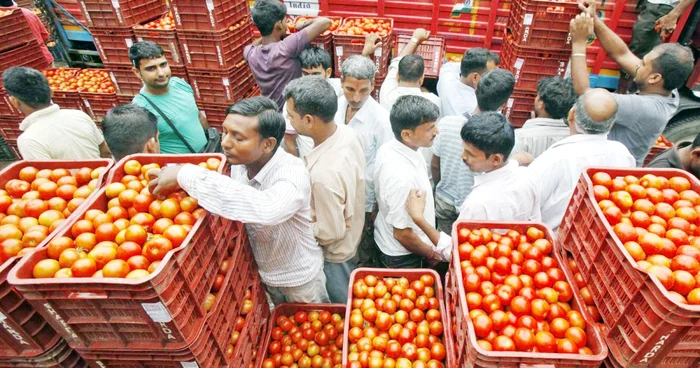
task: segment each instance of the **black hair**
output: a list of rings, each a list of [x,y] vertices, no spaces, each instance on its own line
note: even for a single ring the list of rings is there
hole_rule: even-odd
[[[141,153],[145,144],[152,138],[157,138],[158,134],[158,121],[156,116],[146,108],[133,104],[126,104],[115,107],[108,111],[103,120],[102,125],[105,140],[115,159],[119,160],[126,156],[137,153]]]
[[[25,104],[35,109],[47,107],[51,104],[51,89],[47,79],[40,71],[26,67],[11,67],[2,74],[2,81],[5,89],[9,95],[16,98]]]
[[[660,55],[651,61],[652,69],[662,75],[663,79],[663,88],[670,91],[682,87],[690,75],[694,67],[694,60],[692,52],[688,47],[675,43],[668,43],[657,46],[656,49]]]
[[[301,67],[304,69],[311,69],[319,66],[326,70],[331,67],[332,60],[330,55],[327,51],[320,47],[315,46],[310,48],[305,49],[300,55],[299,60],[300,58]]]
[[[477,103],[479,108],[482,112],[491,111],[496,111],[506,103],[514,89],[515,80],[513,75],[510,71],[503,69],[495,69],[488,72],[481,77],[476,90]]]
[[[691,147],[694,148],[700,147],[700,132],[699,135],[698,133],[692,143]]]
[[[567,116],[576,101],[576,96],[571,79],[558,77],[547,77],[539,80],[537,90],[538,95],[544,104],[546,113],[553,119],[561,119]]]
[[[400,60],[398,68],[398,74],[401,81],[410,82],[416,82],[420,80],[423,76],[425,67],[423,58],[419,55],[413,54],[404,57]]]
[[[498,65],[499,61],[498,55],[484,48],[473,48],[464,53],[460,66],[460,75],[465,77],[473,73],[484,74],[487,70],[487,65],[488,61],[492,61],[496,65]]]
[[[280,112],[277,104],[272,100],[266,97],[261,96],[257,96],[238,101],[226,110],[226,115],[234,114],[249,117],[258,117],[258,122],[257,131],[260,135],[262,139],[271,138],[275,138],[277,142],[273,152],[275,152],[281,143],[284,136],[286,125],[284,118]]]
[[[307,115],[315,116],[326,122],[332,122],[337,111],[338,99],[333,88],[327,80],[320,76],[306,76],[291,81],[286,87],[284,91],[285,100],[293,99],[294,103],[294,110],[302,116]]]
[[[129,49],[129,57],[131,61],[133,66],[139,69],[140,67],[141,60],[146,59],[153,59],[163,57],[165,56],[164,51],[162,47],[155,43],[150,41],[140,41],[133,44]]]
[[[14,5],[13,0],[0,0],[0,7],[9,7]]]
[[[287,14],[287,12],[285,4],[278,0],[256,0],[251,11],[253,21],[262,36],[267,36],[271,34],[274,29],[274,25],[278,22],[283,20]]]
[[[502,154],[506,160],[513,149],[515,142],[515,138],[514,131],[507,119],[501,114],[494,112],[485,112],[471,117],[467,123],[463,125],[460,133],[463,141],[472,145],[484,152],[487,158],[494,154]]]
[[[410,95],[406,95],[398,98],[392,107],[390,114],[390,119],[392,130],[397,140],[401,141],[401,132],[404,130],[412,130],[425,123],[437,121],[439,114],[439,110],[437,106],[425,98],[420,96]]]

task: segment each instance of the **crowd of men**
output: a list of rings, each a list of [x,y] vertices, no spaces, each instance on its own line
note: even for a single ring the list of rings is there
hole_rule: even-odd
[[[245,48],[244,55],[264,96],[240,100],[228,108],[222,128],[221,148],[232,168],[230,178],[193,165],[169,166],[152,173],[151,192],[159,198],[183,188],[211,213],[246,224],[259,273],[273,302],[346,302],[350,273],[359,266],[398,268],[438,267],[451,259],[453,223],[458,220],[541,221],[556,231],[584,166],[631,167],[639,165],[678,107],[678,91],[694,68],[691,50],[678,44],[661,44],[640,60],[597,16],[594,1],[581,3],[582,13],[571,21],[572,53],[572,78],[551,77],[540,80],[532,119],[516,131],[502,113],[516,82],[511,72],[498,68],[498,55],[477,47],[466,52],[460,62],[443,64],[436,95],[422,89],[424,60],[414,52],[430,33],[420,28],[391,64],[378,101],[371,97],[378,68],[369,56],[381,45],[376,36],[367,37],[363,55],[351,56],[340,65],[341,79],[333,79],[329,52],[309,44],[331,25],[323,16],[297,25],[298,32],[287,36],[285,4],[275,0],[256,0],[252,16],[263,37]],[[104,138],[86,114],[52,105],[49,84],[40,72],[26,68],[12,68],[3,73],[3,83],[13,103],[26,117],[21,126],[20,150],[26,158],[77,159],[112,156],[118,160],[134,152],[197,153],[205,144],[206,119],[197,108],[191,88],[184,80],[172,76],[161,47],[149,42],[137,42],[129,51],[135,73],[145,84],[132,103],[113,108],[103,120]],[[589,87],[585,44],[593,31],[607,53],[632,76],[640,93],[623,95]],[[682,143],[659,156],[651,166],[682,168],[700,177],[700,135],[694,142]]]

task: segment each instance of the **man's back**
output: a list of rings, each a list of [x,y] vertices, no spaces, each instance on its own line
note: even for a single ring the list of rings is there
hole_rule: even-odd
[[[558,228],[572,194],[581,174],[583,168],[591,166],[616,167],[635,167],[635,162],[633,157],[625,146],[618,142],[608,140],[605,134],[599,135],[577,134],[554,144],[529,166],[539,183],[540,191],[540,204],[542,211],[542,220],[553,230]]]
[[[440,98],[435,94],[428,92],[424,92],[418,87],[405,87],[399,85],[398,76],[399,64],[402,58],[400,57],[392,59],[386,78],[381,86],[379,102],[387,111],[391,111],[393,105],[399,97],[406,95],[412,95],[424,97],[435,104],[441,109],[442,108]]]
[[[301,65],[298,58],[301,53],[309,44],[309,39],[306,30],[303,30],[288,36],[279,42],[263,45],[249,45],[244,48],[244,56],[261,90],[262,95],[268,97],[277,103],[280,107],[284,105],[284,101],[283,92],[286,85],[292,80],[301,77]]]
[[[89,159],[100,158],[99,145],[104,142],[103,136],[93,121],[83,111],[73,110],[63,110],[57,105],[52,105],[44,109],[37,111],[26,117],[19,127],[23,132],[18,139],[18,147],[21,155],[25,160],[38,159],[68,160]]]
[[[451,62],[443,65],[441,69],[437,85],[437,91],[441,102],[442,108],[441,112],[443,116],[461,115],[467,112],[472,112],[477,106],[477,102],[475,89],[462,83],[460,79],[460,63]]]
[[[205,146],[207,141],[199,117],[199,111],[195,101],[192,89],[185,81],[177,77],[171,77],[169,84],[170,88],[169,93],[162,95],[153,95],[147,92],[145,86],[141,90],[140,95],[135,96],[132,102],[151,111],[158,119],[158,127],[160,147],[161,152],[165,154],[187,154],[191,152],[179,137],[174,132],[161,114],[147,101],[146,97],[152,102],[164,113],[194,150],[196,154]]]
[[[463,162],[461,157],[463,150],[462,140],[460,134],[463,125],[468,124],[467,119],[463,116],[448,116],[441,119],[437,124],[439,132],[434,141],[432,148],[432,153],[440,159],[440,180],[437,185],[436,190],[436,196],[458,209],[471,191],[474,181],[474,175]]]
[[[637,166],[641,166],[650,149],[663,131],[666,125],[677,109],[679,102],[678,93],[675,89],[670,97],[653,94],[643,95],[627,95],[613,94],[618,105],[617,118],[609,135],[609,139],[620,142],[626,146],[635,158]]]
[[[520,129],[515,129],[515,146],[512,153],[527,152],[535,158],[539,156],[555,143],[571,135],[569,127],[565,124],[563,119],[538,118],[528,120]]]

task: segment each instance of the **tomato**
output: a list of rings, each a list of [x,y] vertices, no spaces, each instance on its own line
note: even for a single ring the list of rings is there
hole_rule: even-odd
[[[155,237],[144,244],[142,254],[151,261],[155,261],[162,260],[169,251],[173,249],[171,241],[166,238],[162,237]]]
[[[59,262],[53,259],[45,259],[38,262],[33,268],[32,274],[34,278],[51,278],[59,271],[60,267]]]
[[[143,245],[146,241],[148,237],[147,231],[143,226],[137,225],[131,225],[125,229],[127,230],[124,235],[125,241],[134,243],[139,245]]]
[[[127,276],[130,272],[130,268],[126,261],[119,259],[109,261],[102,270],[103,274],[103,277],[110,277],[123,278]]]
[[[87,258],[81,258],[75,261],[71,266],[71,270],[73,277],[91,277],[97,270],[97,266],[95,260],[92,258],[85,257]]]
[[[171,225],[164,230],[163,235],[166,238],[171,242],[173,247],[179,247],[183,242],[187,236],[187,232],[182,225]]]
[[[72,239],[68,237],[63,236],[55,238],[49,242],[47,249],[47,254],[50,258],[54,259],[58,259],[62,252],[67,249],[74,247],[74,243]]]

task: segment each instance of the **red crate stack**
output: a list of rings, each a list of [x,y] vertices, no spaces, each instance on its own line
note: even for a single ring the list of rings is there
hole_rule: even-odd
[[[71,90],[66,86],[60,86],[66,82],[64,81],[69,81],[75,77],[79,73],[80,69],[78,68],[49,68],[41,71],[46,76],[53,91],[52,100],[54,103],[65,109],[74,109],[84,111],[84,105],[77,90]]]
[[[168,64],[172,67],[180,67],[184,65],[183,57],[182,57],[175,28],[176,28],[169,11],[160,18],[147,23],[133,26],[133,30],[137,41],[150,41],[159,45],[163,48]]]
[[[17,139],[22,132],[20,131],[19,126],[23,119],[23,117],[19,113],[15,116],[0,116],[0,132],[3,138],[10,147],[14,150],[19,158],[17,143]]]
[[[2,44],[0,44],[0,52],[3,53],[7,51],[30,43],[36,46],[36,39],[35,39],[27,21],[23,14],[22,9],[13,9],[9,10],[0,10],[0,36],[3,40]]]
[[[425,66],[424,75],[427,78],[438,78],[445,54],[445,40],[443,37],[435,36],[431,36],[429,39],[417,47],[415,54],[419,55],[423,58]],[[396,39],[396,48],[394,51],[396,55],[409,43],[412,37],[410,34],[397,34]]]
[[[700,306],[679,302],[653,274],[643,270],[617,235],[603,213],[594,194],[593,176],[598,172],[607,173],[613,179],[631,176],[637,178],[652,174],[648,179],[681,177],[687,179],[691,185],[689,192],[700,193],[700,182],[693,176],[684,171],[672,169],[634,169],[586,168],[579,179],[559,229],[559,238],[564,249],[572,254],[604,322],[603,333],[613,359],[611,366],[634,367],[697,367],[700,363]]]
[[[361,55],[364,48],[365,36],[361,34],[348,34],[343,31],[343,27],[358,22],[362,22],[363,18],[353,17],[346,17],[343,21],[339,29],[333,33],[334,56],[335,77],[341,77],[341,66],[344,61],[351,56],[356,55]],[[394,21],[390,18],[381,18],[374,17],[366,18],[378,23],[389,24],[390,29],[388,34],[381,37],[382,46],[378,48],[370,58],[374,61],[378,71],[375,78],[380,79],[385,78],[388,71],[388,64],[392,52],[394,39],[393,28]]]

